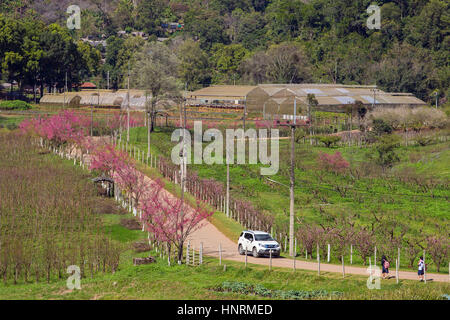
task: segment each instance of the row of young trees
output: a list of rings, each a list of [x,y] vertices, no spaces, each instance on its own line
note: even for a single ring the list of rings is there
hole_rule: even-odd
[[[160,181],[151,181],[136,168],[135,162],[127,153],[120,150],[112,143],[108,143],[87,136],[87,117],[79,116],[69,111],[64,111],[51,117],[26,120],[21,124],[21,128],[24,132],[34,134],[46,140],[51,147],[68,156],[78,158],[82,161],[88,163],[90,169],[112,178],[115,184],[115,188],[122,198],[131,207],[140,212],[139,218],[149,234],[149,238],[159,243],[166,243],[169,249],[177,250],[178,262],[183,260],[183,248],[188,236],[201,226],[201,222],[212,214],[198,202],[196,206],[191,207],[182,200],[164,190],[164,184]]]
[[[120,255],[123,249],[120,244],[112,240],[105,234],[100,217],[94,213],[96,193],[92,184],[76,170],[48,156],[49,152],[34,144],[34,140],[16,133],[0,134],[0,143],[2,151],[0,155],[0,277],[6,283],[12,279],[14,283],[45,280],[49,282],[56,278],[65,279],[68,265],[79,265],[82,277],[92,276],[98,272],[115,272],[118,267]]]
[[[365,225],[357,224],[355,215],[343,213],[335,214],[320,209],[321,222],[307,222],[303,219],[298,219],[299,226],[296,234],[301,250],[310,257],[319,250],[321,256],[326,257],[328,253],[328,245],[330,245],[332,255],[341,259],[349,256],[352,248],[353,254],[358,254],[365,265],[369,257],[376,255],[380,259],[384,254],[390,262],[395,260],[401,251],[401,257],[405,258],[410,268],[415,268],[415,262],[421,254],[425,250],[434,263],[438,273],[442,267],[447,265],[450,254],[450,243],[448,229],[444,226],[436,226],[435,231],[426,231],[421,229],[418,233],[411,233],[408,226],[400,221],[399,217],[393,214],[373,213],[369,223]]]

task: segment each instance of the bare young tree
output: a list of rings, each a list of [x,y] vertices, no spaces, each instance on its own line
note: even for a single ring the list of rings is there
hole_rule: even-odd
[[[160,43],[154,42],[145,45],[135,56],[136,61],[132,70],[132,84],[138,88],[145,90],[146,94],[149,98],[146,103],[146,109],[148,120],[148,150],[150,150],[150,135],[154,130],[156,118],[159,112],[164,111],[158,108],[158,104],[163,100],[177,98],[181,97],[177,84],[178,59],[175,54],[167,47]]]
[[[440,272],[441,265],[447,261],[449,254],[450,242],[447,236],[435,235],[427,237],[426,242],[427,251],[431,258],[434,262],[436,264],[437,272]]]

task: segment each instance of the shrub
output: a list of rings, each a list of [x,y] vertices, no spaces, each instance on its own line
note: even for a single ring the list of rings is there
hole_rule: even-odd
[[[295,141],[296,143],[300,143],[301,140],[305,138],[306,134],[305,130],[301,129],[297,129],[296,131],[295,129]]]
[[[328,148],[330,148],[336,145],[341,139],[341,137],[337,136],[331,136],[328,135],[324,136],[317,136],[315,137],[318,141],[322,143]]]
[[[434,137],[430,136],[426,136],[421,134],[422,135],[418,135],[416,139],[415,139],[417,143],[421,146],[426,146],[431,144],[435,141]]]
[[[260,296],[265,297],[269,297],[283,299],[301,300],[305,299],[309,299],[331,295],[339,295],[343,293],[337,291],[329,292],[325,290],[315,290],[311,291],[299,290],[270,290],[259,284],[255,285],[250,284],[241,282],[229,282],[227,281],[222,283],[222,285],[214,289],[217,291],[221,291],[230,292],[248,295],[251,294]]]
[[[395,135],[388,135],[380,138],[377,147],[376,145],[376,150],[378,154],[377,163],[384,168],[390,168],[396,163],[400,161],[400,158],[396,152],[396,150],[400,145],[400,138]]]
[[[10,101],[1,101],[0,104],[0,110],[26,110],[31,109],[31,105],[23,101],[19,100],[12,100]]]
[[[13,130],[17,129],[18,128],[17,124],[13,123],[10,123],[6,125],[6,127],[7,129],[12,131]]]
[[[376,135],[380,136],[384,134],[390,134],[393,132],[393,128],[391,124],[382,119],[375,119],[373,122],[373,130]]]

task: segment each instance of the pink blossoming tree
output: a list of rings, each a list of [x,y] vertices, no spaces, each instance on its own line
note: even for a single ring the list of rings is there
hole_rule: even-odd
[[[194,209],[190,207],[177,198],[173,196],[164,190],[164,184],[159,180],[152,183],[151,187],[144,195],[142,199],[142,207],[143,213],[142,220],[147,230],[152,233],[156,240],[167,242],[169,247],[173,245],[178,250],[177,255],[178,262],[181,262],[183,258],[183,247],[188,237],[202,226],[201,222],[213,214],[201,206],[199,201]]]
[[[323,152],[319,153],[318,159],[319,167],[324,170],[335,173],[342,173],[346,171],[349,167],[350,165],[348,161],[344,159],[341,153],[339,152],[334,153],[336,154],[330,154],[322,153]]]

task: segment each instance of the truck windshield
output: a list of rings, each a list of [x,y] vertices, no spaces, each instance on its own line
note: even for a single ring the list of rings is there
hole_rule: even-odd
[[[258,241],[273,241],[272,237],[268,234],[256,234],[255,236],[255,240]]]

